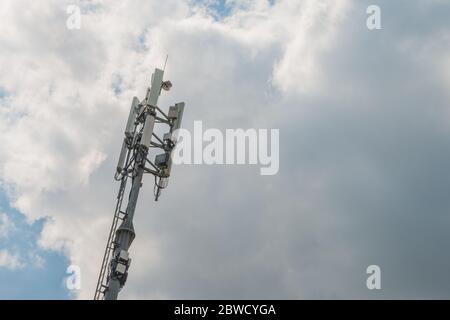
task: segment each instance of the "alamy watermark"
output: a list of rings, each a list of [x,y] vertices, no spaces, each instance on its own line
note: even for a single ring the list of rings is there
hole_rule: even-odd
[[[224,132],[215,128],[209,128],[203,131],[203,125],[202,121],[194,121],[194,128],[192,133],[185,129],[179,129],[175,134],[178,140],[177,145],[173,153],[172,160],[174,164],[180,164],[233,165],[260,165],[260,175],[274,175],[278,173],[279,169],[279,129],[225,129]]]
[[[81,29],[81,10],[79,6],[75,5],[70,5],[66,7],[66,12],[68,16],[68,17],[66,21],[66,27],[70,30],[77,30]]]
[[[81,268],[77,265],[70,265],[66,270],[66,274],[70,275],[66,277],[65,281],[65,285],[67,289],[71,291],[80,290],[81,288]]]
[[[375,290],[373,289],[380,290],[381,288],[381,268],[377,265],[371,265],[367,267],[366,272],[369,276],[366,281],[366,285],[369,290]]]
[[[367,7],[366,13],[369,15],[366,21],[366,25],[369,30],[378,30],[382,29],[381,22],[381,8],[377,5],[371,5]]]

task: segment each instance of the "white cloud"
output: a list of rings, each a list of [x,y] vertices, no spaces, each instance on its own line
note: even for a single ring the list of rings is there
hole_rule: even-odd
[[[14,270],[22,268],[25,266],[18,255],[10,253],[8,250],[3,249],[1,250],[0,251],[0,268],[6,268],[10,270]]]
[[[0,212],[0,238],[7,238],[11,232],[15,230],[15,225],[13,221],[11,220],[7,214],[3,213]]]
[[[0,100],[0,179],[8,189],[12,204],[30,220],[48,216],[39,243],[43,248],[65,251],[72,263],[80,266],[84,278],[80,298],[92,298],[113,210],[118,186],[112,178],[132,95],[143,97],[152,69],[162,65],[167,53],[169,57],[166,76],[175,84],[171,92],[161,97],[161,107],[183,100],[187,103],[184,125],[191,128],[194,120],[201,119],[206,126],[222,128],[280,128],[282,156],[279,175],[266,180],[254,168],[176,167],[168,189],[158,204],[152,201],[152,178],[145,179],[136,217],[137,236],[131,251],[133,262],[123,298],[335,297],[351,297],[360,294],[358,275],[368,255],[362,245],[382,240],[368,237],[376,228],[365,229],[371,208],[347,195],[355,193],[383,212],[382,204],[395,202],[387,194],[377,202],[361,190],[380,192],[395,185],[403,186],[399,171],[388,172],[397,148],[385,149],[376,143],[380,127],[392,135],[383,140],[405,146],[392,121],[401,119],[417,126],[416,115],[405,119],[402,109],[390,108],[392,101],[399,101],[421,116],[428,114],[415,103],[427,93],[441,106],[441,91],[433,89],[433,81],[419,83],[422,92],[393,84],[403,83],[405,71],[423,68],[422,79],[432,79],[434,74],[424,61],[437,68],[438,60],[424,58],[445,52],[446,46],[430,49],[420,61],[409,60],[399,53],[396,37],[409,38],[399,33],[389,36],[385,31],[395,27],[383,20],[383,34],[372,34],[372,41],[366,42],[365,7],[354,1],[281,1],[271,6],[265,1],[235,1],[241,8],[220,22],[182,1],[95,1],[92,5],[82,1],[83,11],[81,30],[67,30],[65,4],[55,0],[43,2],[5,0],[0,3],[0,19],[5,29],[0,35],[0,87],[8,92],[8,98]],[[385,159],[371,153],[374,148],[382,149]],[[3,250],[4,261],[15,257]],[[116,95],[113,86],[119,82],[121,91]],[[414,127],[415,132],[426,134],[420,127]],[[430,141],[439,141],[439,136],[431,136]],[[385,179],[395,180],[384,186]],[[441,118],[437,112],[431,118]]]
[[[28,258],[29,260],[35,268],[41,269],[45,267],[46,263],[46,260],[40,255],[36,252],[31,251],[30,253],[29,251]]]
[[[286,26],[287,41],[282,42],[285,47],[285,53],[274,69],[274,81],[278,88],[284,92],[290,92],[308,94],[312,94],[316,93],[323,88],[323,84],[326,80],[325,71],[320,64],[321,58],[324,52],[330,51],[336,40],[336,34],[340,29],[340,23],[346,16],[350,5],[350,1],[344,0],[336,1],[314,1],[290,2],[289,8],[282,8],[278,14],[280,20],[288,18],[288,22]],[[299,14],[287,15],[287,9]]]

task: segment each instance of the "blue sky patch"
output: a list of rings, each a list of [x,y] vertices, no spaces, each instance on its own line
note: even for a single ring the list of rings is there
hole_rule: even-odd
[[[0,299],[66,299],[70,298],[70,294],[64,286],[64,280],[67,275],[66,270],[69,263],[66,257],[60,253],[44,250],[38,247],[37,242],[46,219],[41,219],[30,225],[25,221],[25,217],[16,210],[10,207],[8,200],[4,192],[0,191],[0,214],[6,214],[12,226],[6,236],[0,237],[0,250],[6,250],[18,256],[22,265],[19,267],[11,269],[4,267],[0,267]]]

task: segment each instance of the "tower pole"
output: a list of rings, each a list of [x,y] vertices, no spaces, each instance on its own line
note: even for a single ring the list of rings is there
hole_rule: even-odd
[[[171,156],[178,137],[173,135],[180,127],[184,109],[184,103],[178,103],[170,107],[167,116],[157,105],[161,89],[168,91],[172,86],[170,81],[163,82],[164,71],[156,68],[152,77],[151,86],[147,91],[145,99],[141,102],[135,96],[132,103],[115,176],[115,180],[121,181],[116,208],[105,251],[97,283],[94,299],[117,300],[120,291],[124,286],[128,276],[128,270],[130,266],[129,249],[136,235],[134,230],[133,221],[139,194],[144,174],[149,173],[155,176],[155,198],[156,202],[162,189],[166,188],[171,169]],[[155,123],[169,125],[169,132],[164,134],[163,138],[158,137],[154,132]],[[125,210],[121,210],[128,179],[131,179],[131,186]],[[164,153],[156,156],[153,163],[148,157],[150,148],[162,149]],[[157,141],[152,141],[153,136]]]
[[[134,162],[132,183],[125,215],[115,235],[115,247],[111,262],[108,283],[104,295],[105,300],[117,300],[120,289],[125,285],[131,260],[129,257],[129,249],[135,237],[135,232],[133,224],[133,219],[145,169],[146,160],[151,143],[156,118],[156,108],[158,99],[160,94],[163,77],[163,71],[157,69],[153,77],[151,87],[147,93],[143,115],[145,118],[142,134],[137,138],[140,140],[138,144],[136,158]]]
[[[141,147],[141,161],[135,161],[135,169],[136,175],[133,179],[125,217],[120,226],[116,232],[116,248],[113,255],[114,259],[112,262],[110,277],[108,287],[105,291],[105,300],[117,300],[119,291],[125,283],[128,274],[127,272],[130,262],[128,251],[135,237],[135,233],[133,223],[133,219],[140,189],[142,185],[142,181],[144,170],[142,159],[144,162],[148,151]],[[121,263],[126,268],[117,270]],[[125,270],[125,273],[120,271]]]

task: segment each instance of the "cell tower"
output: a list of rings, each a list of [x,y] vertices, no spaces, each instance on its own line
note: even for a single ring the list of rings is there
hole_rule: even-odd
[[[157,202],[161,191],[167,186],[172,166],[171,155],[176,143],[176,130],[180,128],[184,109],[184,103],[178,103],[170,107],[166,115],[157,105],[161,89],[169,91],[172,86],[171,81],[163,81],[164,71],[156,68],[151,81],[151,87],[147,89],[146,97],[143,101],[139,102],[138,98],[134,97],[126,126],[124,139],[115,175],[115,180],[120,181],[120,185],[115,212],[106,247],[94,297],[95,300],[116,300],[119,292],[126,282],[131,261],[128,250],[135,237],[133,221],[136,205],[144,173],[151,173],[155,178],[154,196]],[[154,133],[155,124],[163,124],[169,126],[169,131],[161,138]],[[157,155],[153,162],[148,159],[150,147],[163,150],[162,154]],[[123,202],[127,184],[131,179],[131,186],[127,203]],[[125,212],[121,209],[125,207]]]

